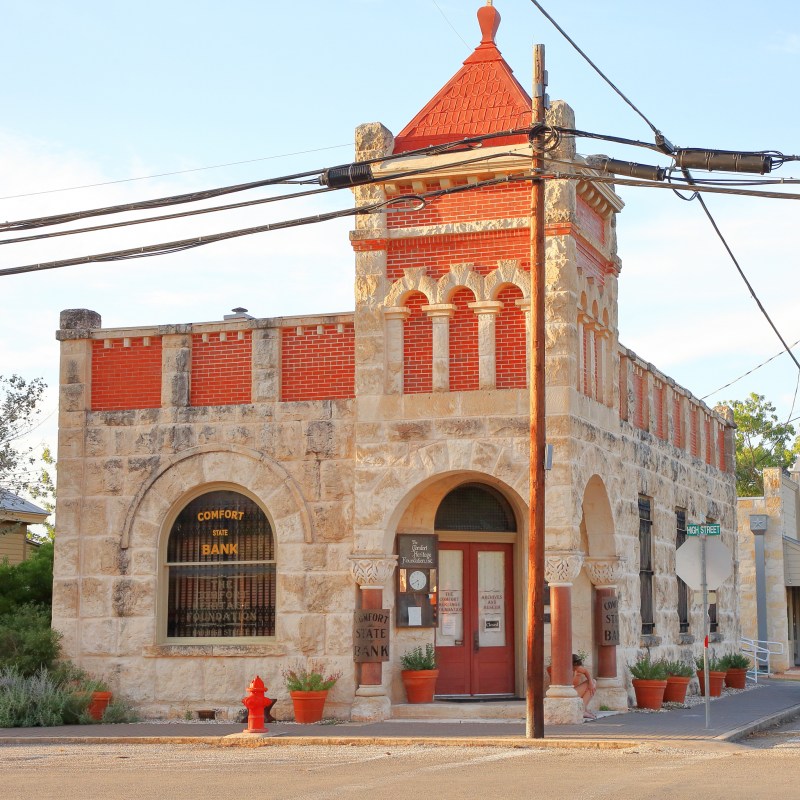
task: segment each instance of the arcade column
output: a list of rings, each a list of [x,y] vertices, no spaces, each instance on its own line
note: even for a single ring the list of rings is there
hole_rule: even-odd
[[[545,578],[550,588],[551,635],[551,680],[544,701],[545,724],[577,724],[583,721],[583,702],[573,687],[572,676],[572,603],[571,592],[573,582],[579,573],[583,559],[583,553],[562,551],[546,551],[545,556]]]
[[[350,556],[351,573],[359,589],[358,607],[360,611],[373,610],[379,611],[383,609],[383,589],[392,578],[396,566],[397,556],[393,555],[361,553]],[[382,661],[357,662],[357,676],[358,686],[352,709],[351,717],[353,721],[368,722],[388,719],[391,711],[391,705],[387,690],[383,683]]]

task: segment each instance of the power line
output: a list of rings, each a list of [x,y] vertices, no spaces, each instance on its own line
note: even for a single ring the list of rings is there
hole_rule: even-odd
[[[468,49],[471,49],[470,45],[467,43],[458,31],[453,25],[442,9],[436,1],[437,0],[432,0],[434,5],[452,30],[464,44]]]
[[[178,252],[234,238],[332,220],[343,217],[374,213],[402,203],[415,202],[421,209],[427,199],[497,185],[519,179],[519,175],[508,175],[498,178],[441,189],[419,194],[405,195],[363,206],[272,223],[259,226],[169,242],[92,255],[9,268],[0,269],[0,277],[15,274],[41,271],[83,264],[124,260]]]
[[[343,144],[281,154],[213,165],[141,176],[62,188],[37,191],[6,196],[0,196],[0,200],[14,199],[79,190],[139,181],[216,169],[290,157],[298,155],[302,155],[353,146],[352,143]]]
[[[633,111],[644,120],[656,136],[656,141],[666,141],[660,131],[647,117],[602,71],[577,44],[555,20],[543,7],[537,0],[530,0],[533,4],[584,59],[592,68]]]
[[[703,401],[724,390],[766,365],[785,353],[787,350],[781,350],[780,352],[767,359],[728,383],[711,392],[700,398]],[[800,344],[800,338],[790,346],[794,347]]]
[[[194,216],[242,208],[336,191],[342,187],[334,186],[326,186],[320,188],[236,203],[157,216],[74,229],[32,235],[7,239],[0,239],[0,246],[93,232]],[[424,168],[417,168],[362,182],[358,185],[368,185],[402,178],[415,177],[453,166],[467,165],[485,162],[510,155],[506,152],[482,154],[471,159],[462,159],[457,162]]]
[[[139,210],[144,210],[199,201],[228,194],[274,185],[296,183],[305,178],[315,178],[310,183],[319,183],[322,175],[330,170],[320,168],[262,180],[136,202],[9,222],[0,224],[0,232],[16,231],[63,224],[85,218]],[[377,157],[357,162],[357,166],[362,167],[376,163],[383,163],[416,155],[435,155],[462,148],[468,149],[489,140],[511,136],[534,135],[539,132],[536,128],[526,127],[468,137],[442,144],[432,145],[401,153]]]

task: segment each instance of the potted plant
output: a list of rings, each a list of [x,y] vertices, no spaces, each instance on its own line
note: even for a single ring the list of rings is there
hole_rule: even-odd
[[[333,687],[340,676],[340,673],[331,673],[326,676],[314,667],[309,668],[287,669],[282,673],[293,704],[296,722],[304,724],[321,722],[325,703],[329,689]]]
[[[439,672],[436,666],[435,648],[431,643],[424,646],[419,645],[401,656],[401,674],[407,697],[409,703],[433,703],[436,682]]]
[[[720,661],[713,653],[709,652],[708,659],[709,681],[709,697],[717,697],[721,696],[725,675],[725,671],[721,668]],[[705,685],[704,662],[702,655],[695,659],[695,663],[697,670],[697,675],[700,687],[700,695],[705,696]]]
[[[667,677],[667,684],[662,702],[673,702],[682,704],[685,702],[685,698],[689,683],[694,673],[694,671],[690,665],[681,661],[664,660],[663,664]]]
[[[651,661],[649,651],[647,655],[638,659],[634,664],[628,666],[632,679],[636,700],[637,707],[657,710],[661,708],[667,683],[664,665],[661,661]]]
[[[730,688],[739,689],[744,689],[746,685],[746,675],[751,666],[750,659],[742,653],[737,652],[727,654],[723,656],[719,660],[720,669],[725,671],[725,685]]]

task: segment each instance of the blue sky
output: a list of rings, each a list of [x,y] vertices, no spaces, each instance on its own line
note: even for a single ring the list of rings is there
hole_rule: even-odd
[[[458,68],[480,39],[475,14],[483,0],[367,0],[267,2],[57,2],[5,0],[0,38],[0,67],[6,79],[0,131],[0,219],[15,219],[167,195],[350,161],[354,126],[377,119],[397,133]],[[800,9],[790,2],[673,3],[662,7],[630,1],[557,3],[544,6],[647,116],[677,145],[800,152],[797,76],[800,65]],[[53,335],[62,308],[87,307],[99,311],[108,326],[215,320],[239,304],[257,316],[351,310],[353,258],[347,239],[350,220],[250,237],[179,254],[0,279],[0,371],[57,381],[58,349]],[[701,398],[781,350],[696,203],[683,202],[667,190],[619,189],[627,205],[619,218],[621,341]],[[495,0],[502,19],[497,43],[523,86],[531,83],[531,48],[536,41],[546,44],[551,98],[565,99],[575,108],[579,128],[634,138],[648,139],[649,128],[612,92],[527,0]],[[710,197],[707,202],[761,299],[790,343],[800,338],[800,316],[796,311],[798,201]],[[98,234],[0,248],[0,268],[219,231],[344,207],[351,196],[341,195]],[[708,400],[712,402],[759,391],[774,401],[783,417],[790,413],[798,373],[786,355]],[[579,153],[606,152],[625,159],[653,161],[652,153],[581,140]],[[53,190],[152,175],[159,177],[70,191]],[[55,442],[54,415],[36,435]],[[789,164],[775,174],[800,177],[800,165]],[[255,159],[249,163],[212,170],[203,167]],[[49,393],[45,412],[55,409],[55,392]]]

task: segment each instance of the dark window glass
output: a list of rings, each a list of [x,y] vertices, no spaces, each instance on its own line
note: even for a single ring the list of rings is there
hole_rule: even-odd
[[[680,578],[676,576],[678,591],[678,602],[679,632],[684,633],[689,631],[689,616],[688,587],[684,581]],[[686,510],[678,508],[676,511],[676,551],[686,540]]]
[[[233,491],[213,491],[205,494],[190,502],[181,512],[172,527],[167,549],[168,591],[167,635],[171,638],[235,637],[274,636],[276,584],[273,535],[269,521],[259,506],[247,497]]]
[[[474,483],[466,483],[448,493],[441,502],[436,514],[434,526],[436,530],[480,531],[495,532],[516,532],[516,521],[510,504],[499,492],[486,485]]]
[[[642,634],[652,634],[654,630],[653,595],[652,539],[652,523],[651,498],[640,495],[638,499],[639,525],[640,575],[640,609],[642,624]]]

